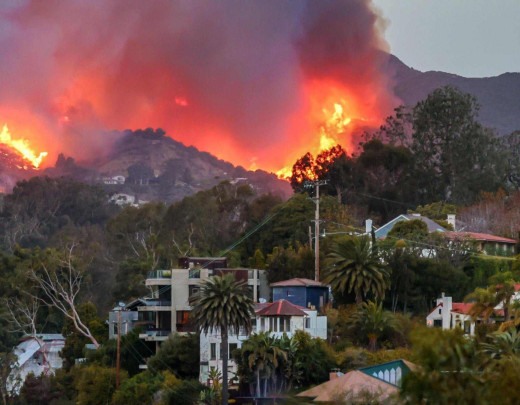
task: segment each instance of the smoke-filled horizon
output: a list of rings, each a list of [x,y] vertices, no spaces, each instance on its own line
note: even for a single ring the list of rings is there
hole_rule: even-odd
[[[52,159],[59,151],[83,160],[108,152],[114,140],[113,130],[162,127],[173,138],[245,167],[277,170],[319,144],[318,114],[336,98],[344,98],[353,119],[366,124],[376,123],[390,112],[395,103],[384,70],[387,46],[381,33],[383,23],[371,6],[371,0],[337,0],[304,1],[278,0],[256,1],[157,0],[152,2],[121,0],[79,0],[13,1],[0,4],[0,51],[4,57],[1,65],[0,123],[8,123],[14,137],[27,137],[39,150],[48,150]]]

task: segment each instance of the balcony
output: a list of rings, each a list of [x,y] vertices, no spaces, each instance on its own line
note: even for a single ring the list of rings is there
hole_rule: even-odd
[[[153,300],[145,300],[146,304],[147,305],[138,307],[138,311],[141,312],[147,312],[166,311],[170,311],[172,310],[171,301],[169,300],[161,300],[155,299]]]
[[[156,271],[152,271],[148,272],[145,284],[148,286],[155,285],[169,285],[171,282],[172,273],[171,270],[154,270]]]
[[[139,334],[139,338],[144,340],[147,341],[165,341],[171,333],[171,331],[170,330],[158,329],[152,329]]]

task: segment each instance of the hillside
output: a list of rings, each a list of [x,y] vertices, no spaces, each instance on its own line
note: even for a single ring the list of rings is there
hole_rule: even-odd
[[[505,73],[496,77],[476,78],[467,78],[448,73],[435,71],[421,72],[407,66],[395,56],[390,55],[389,62],[389,70],[393,76],[395,93],[406,105],[413,106],[435,89],[447,85],[451,85],[475,96],[481,106],[479,118],[480,122],[487,127],[494,128],[501,135],[505,135],[520,129],[520,73]]]
[[[148,130],[127,131],[114,146],[111,154],[102,160],[85,164],[92,170],[96,172],[102,181],[115,176],[125,176],[125,184],[118,184],[109,187],[112,191],[137,195],[144,200],[160,200],[168,202],[179,200],[188,195],[210,188],[222,181],[241,182],[249,184],[259,193],[265,193],[270,192],[286,198],[293,192],[287,182],[279,180],[275,175],[259,170],[253,172],[219,159],[209,153],[200,151],[193,147],[188,147],[165,135],[163,130]]]

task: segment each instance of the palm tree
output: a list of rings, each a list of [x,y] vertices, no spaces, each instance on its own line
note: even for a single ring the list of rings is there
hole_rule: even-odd
[[[473,292],[467,295],[465,299],[466,302],[471,302],[472,305],[469,311],[470,316],[474,319],[481,318],[487,323],[488,323],[495,310],[495,306],[498,304],[496,292],[493,288],[476,288]]]
[[[241,351],[243,356],[247,359],[247,364],[250,372],[254,374],[256,382],[256,397],[261,397],[261,380],[264,380],[263,395],[267,396],[267,388],[269,380],[274,376],[279,365],[279,360],[287,360],[287,353],[281,349],[273,336],[270,336],[268,332],[263,332],[258,334],[254,334],[243,343]]]
[[[220,331],[222,342],[221,356],[223,364],[222,377],[222,404],[228,404],[228,338],[230,333],[238,335],[242,327],[248,335],[251,331],[251,321],[254,311],[254,305],[246,287],[245,283],[236,281],[233,275],[215,276],[201,283],[199,292],[190,297],[190,304],[193,308],[190,315],[202,333],[207,333],[215,329]]]
[[[367,294],[372,293],[376,299],[384,299],[385,291],[389,286],[389,275],[387,269],[374,250],[368,237],[357,237],[355,238],[345,238],[338,241],[333,247],[327,257],[325,282],[330,284],[333,289],[342,293],[346,292],[355,294],[356,304],[360,305]]]
[[[378,340],[382,335],[395,329],[395,321],[394,316],[391,312],[383,310],[381,303],[377,304],[374,302],[370,301],[367,303],[363,303],[351,317],[349,321],[349,328],[357,334],[358,333],[367,338],[369,343],[368,347],[370,351],[375,351],[377,348],[377,344]]]
[[[490,356],[492,359],[511,358],[517,357],[520,352],[520,333],[517,332],[516,328],[512,328],[505,332],[496,332],[489,335],[490,342],[482,343],[481,346],[482,352]]]

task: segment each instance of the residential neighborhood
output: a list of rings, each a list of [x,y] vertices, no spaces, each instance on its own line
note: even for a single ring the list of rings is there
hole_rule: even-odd
[[[0,405],[517,405],[520,368],[520,73],[520,1],[238,0],[73,0],[0,0],[0,306]]]

